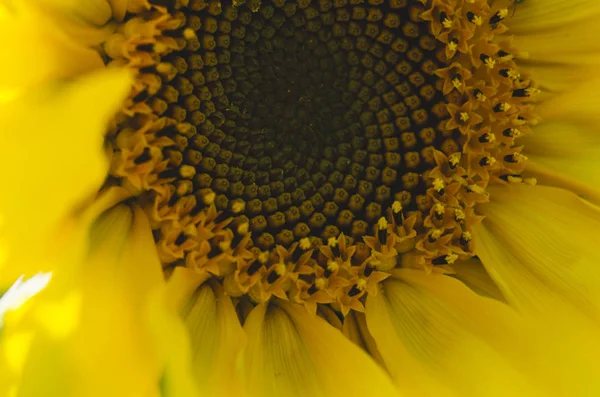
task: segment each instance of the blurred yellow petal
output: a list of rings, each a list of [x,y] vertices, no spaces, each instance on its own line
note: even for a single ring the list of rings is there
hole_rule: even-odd
[[[524,152],[529,160],[526,165],[527,172],[532,176],[536,177],[539,184],[561,187],[571,191],[597,203],[600,202],[600,174],[598,170],[600,166],[600,130],[584,124],[561,122],[557,121],[542,123],[536,126],[533,133],[524,137],[520,142],[526,146]]]
[[[129,89],[130,77],[128,72],[120,70],[106,70],[70,83],[53,84],[38,92],[30,94],[2,107],[0,114],[0,139],[4,153],[0,161],[0,177],[7,188],[13,193],[0,196],[0,284],[13,281],[22,273],[31,274],[50,269],[47,258],[48,250],[67,237],[56,230],[60,220],[67,215],[80,200],[97,189],[105,177],[107,169],[107,160],[103,152],[103,135],[108,121],[118,109]]]
[[[88,0],[84,1],[78,0],[35,0],[40,7],[48,7],[76,18],[81,19],[86,22],[97,26],[104,25],[112,17],[112,10],[108,0]]]
[[[600,114],[596,111],[600,103],[600,78],[594,78],[584,83],[572,86],[569,90],[559,95],[553,97],[538,104],[536,111],[544,122],[573,123],[590,129],[590,132],[598,132],[600,125]]]
[[[261,304],[251,312],[244,325],[248,338],[248,344],[243,357],[242,369],[247,387],[248,395],[265,397],[276,396],[286,397],[297,396],[333,397],[372,396],[390,397],[398,394],[390,380],[382,369],[361,349],[345,338],[341,332],[331,326],[321,318],[310,314],[302,307],[287,303],[278,304]]]
[[[24,307],[27,312],[15,321],[8,316],[2,342],[4,349],[13,343],[12,337],[28,332],[35,333],[20,375],[19,396],[42,396],[51,395],[74,396],[146,395],[157,389],[164,369],[165,356],[154,345],[156,336],[150,326],[157,323],[150,318],[149,309],[154,295],[164,287],[162,274],[148,220],[139,208],[131,208],[121,204],[103,213],[91,228],[89,254],[84,266],[65,266],[56,270],[48,287],[33,299],[33,305]]]
[[[16,1],[9,4],[0,3],[0,92],[15,90],[23,92],[30,88],[52,80],[70,77],[93,70],[103,68],[104,64],[98,52],[80,45],[75,42],[73,37],[69,37],[41,10],[28,3]]]
[[[561,189],[543,186],[509,185],[489,187],[491,202],[478,209],[486,218],[474,228],[473,235],[476,242],[476,252],[490,275],[498,285],[511,305],[529,313],[546,313],[556,311],[566,305],[598,321],[600,317],[600,276],[598,246],[600,242],[600,211],[572,193]]]
[[[487,272],[481,261],[475,258],[470,259],[456,262],[452,264],[452,269],[456,272],[453,276],[461,281],[478,294],[501,301],[506,301],[501,291]]]
[[[245,336],[230,298],[224,294],[223,289],[219,284],[204,283],[194,294],[183,313],[184,320],[192,340],[194,377],[202,396],[220,396],[224,395],[238,396],[241,392],[239,381],[235,379],[236,361],[245,342]]]
[[[148,308],[149,327],[156,348],[164,361],[163,373],[160,384],[160,397],[195,397],[199,396],[191,366],[191,346],[188,331],[181,320],[179,314],[169,303],[168,290],[158,290],[152,294]]]
[[[520,50],[529,53],[529,61],[563,64],[598,63],[600,59],[600,43],[597,39],[600,31],[597,21],[600,16],[600,3],[594,0],[574,0],[566,2],[562,0],[547,0],[543,1],[525,1],[516,5],[515,15],[507,20],[507,24],[514,37],[515,44]]]
[[[538,387],[531,385],[526,362],[531,348],[520,337],[523,331],[515,313],[502,303],[478,296],[463,284],[449,276],[409,269],[398,269],[391,278],[383,282],[381,293],[368,297],[366,307],[367,324],[377,344],[389,371],[401,389],[406,391],[407,395],[452,396],[476,395],[495,396],[518,395],[545,395]],[[544,374],[541,368],[539,374]]]

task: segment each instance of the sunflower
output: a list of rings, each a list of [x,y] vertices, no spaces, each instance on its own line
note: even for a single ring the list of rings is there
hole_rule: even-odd
[[[600,221],[595,99],[598,7],[593,1],[379,0],[150,0],[38,1],[0,1],[0,126],[4,155],[0,160],[3,181],[16,190],[0,197],[0,288],[15,283],[0,300],[0,389],[7,395],[229,396],[490,395],[596,395],[600,390],[595,362],[598,352],[600,274],[595,269]]]

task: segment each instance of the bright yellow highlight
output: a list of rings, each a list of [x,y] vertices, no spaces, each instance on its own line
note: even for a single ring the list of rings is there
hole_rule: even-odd
[[[102,136],[110,116],[115,112],[128,90],[131,78],[127,72],[119,70],[106,71],[93,74],[76,82],[50,85],[34,93],[29,93],[10,103],[3,106],[0,112],[0,138],[5,155],[0,157],[0,177],[5,185],[19,187],[13,194],[3,194],[0,198],[0,251],[4,260],[0,265],[0,285],[12,283],[21,273],[30,274],[51,269],[48,256],[66,241],[67,231],[57,233],[60,223],[82,199],[93,193],[104,179],[107,169],[107,162],[102,149]],[[22,256],[23,251],[29,253],[26,258]],[[22,161],[24,155],[28,161]]]

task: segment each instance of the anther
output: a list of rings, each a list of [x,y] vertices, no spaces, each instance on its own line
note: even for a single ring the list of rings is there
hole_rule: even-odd
[[[386,219],[384,218],[386,217],[380,217],[377,224],[378,232],[378,236],[379,242],[383,245],[385,245],[387,241],[388,230],[387,229],[388,224]]]
[[[459,241],[462,245],[466,245],[472,240],[472,236],[470,232],[466,231],[462,233],[460,238]]]
[[[479,165],[483,167],[495,165],[496,159],[492,157],[489,157],[485,156],[487,157],[482,157],[479,162]]]
[[[504,161],[505,161],[509,163],[518,163],[527,160],[527,157],[519,153],[515,153],[511,154],[504,156]]]
[[[509,110],[511,107],[511,105],[509,103],[505,102],[500,102],[493,107],[493,111],[497,113],[501,112],[505,112]]]
[[[482,143],[487,143],[494,142],[495,140],[495,135],[488,132],[489,133],[485,133],[479,136],[478,141]]]
[[[451,154],[448,158],[449,164],[451,168],[456,168],[457,166],[460,162],[461,157],[461,153],[459,152],[458,152]]]
[[[434,189],[438,194],[442,195],[444,194],[445,184],[444,180],[441,178],[435,178],[433,182],[433,185]]]
[[[429,233],[428,237],[428,241],[431,243],[434,243],[442,236],[443,232],[443,230],[439,229],[434,229]]]
[[[540,93],[540,90],[532,87],[527,87],[529,88],[525,88],[517,89],[512,91],[512,96],[515,97],[530,97],[536,95]]]
[[[504,8],[499,10],[490,18],[489,23],[491,26],[496,25],[508,16],[508,9]]]
[[[453,253],[446,254],[448,255],[438,257],[433,259],[432,262],[433,265],[440,265],[453,264],[459,256]]]
[[[459,209],[455,209],[454,212],[454,218],[456,222],[461,222],[465,220],[466,218],[466,216],[463,210]]]
[[[503,135],[506,137],[513,138],[518,138],[520,135],[521,134],[519,130],[514,128],[508,128],[503,131]]]
[[[443,205],[440,203],[436,203],[435,205],[434,203],[433,209],[435,216],[436,219],[440,221],[443,220],[445,210]]]

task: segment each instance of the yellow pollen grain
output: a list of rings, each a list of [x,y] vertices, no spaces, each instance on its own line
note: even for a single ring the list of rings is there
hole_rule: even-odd
[[[501,111],[505,112],[511,109],[511,105],[507,102],[502,102],[500,106]]]
[[[520,73],[513,69],[510,69],[507,73],[509,78],[516,80],[520,78]]]
[[[481,26],[483,24],[483,20],[481,16],[477,15],[473,18],[472,24],[473,23],[477,26]]]
[[[327,263],[327,269],[332,272],[334,272],[338,270],[339,268],[339,263],[338,265],[337,261],[329,260]]]
[[[322,289],[326,288],[327,284],[328,283],[326,278],[325,278],[320,277],[315,280],[314,285],[318,290],[322,290]]]
[[[487,58],[485,61],[485,64],[489,69],[493,69],[495,67],[496,61],[491,58]]]
[[[508,182],[511,183],[521,183],[523,180],[523,178],[518,176],[508,176],[507,179]]]
[[[249,224],[248,222],[244,222],[238,226],[237,231],[239,234],[244,235],[248,233],[249,228]]]
[[[513,157],[516,162],[523,162],[527,160],[528,158],[524,155],[519,153],[515,153],[514,152]]]
[[[260,262],[264,264],[267,263],[268,259],[269,256],[267,252],[261,252],[258,256],[259,263]]]
[[[537,95],[541,93],[541,90],[540,90],[536,88],[530,87],[526,89],[525,88],[526,95],[531,96],[529,97]]]
[[[463,240],[468,241],[466,242],[471,241],[472,237],[471,233],[467,231],[464,231],[461,236]]]
[[[498,11],[498,13],[499,17],[503,19],[507,17],[509,14],[509,12],[507,8],[504,8]]]
[[[333,237],[330,237],[328,240],[328,246],[333,247],[337,246],[337,238]]]
[[[463,122],[467,122],[469,119],[470,118],[468,113],[466,112],[461,112],[460,115],[460,120]]]
[[[452,264],[458,259],[458,255],[453,253],[449,253],[451,254],[446,255],[445,259],[447,263],[448,264]]]
[[[461,153],[459,152],[457,152],[450,155],[448,160],[451,165],[454,166],[458,165],[458,162],[459,164],[461,157]]]
[[[465,220],[466,216],[464,212],[460,209],[455,209],[455,219],[460,222],[461,221]]]
[[[430,234],[433,239],[437,240],[443,234],[443,230],[439,229],[434,229]]]
[[[300,248],[304,250],[307,250],[311,248],[311,244],[310,239],[305,237],[306,238],[302,238],[299,243]]]
[[[182,178],[189,179],[193,178],[195,176],[196,172],[195,168],[193,166],[185,165],[180,168],[180,175]]]
[[[434,182],[433,180],[433,185],[434,189],[438,192],[444,189],[445,187],[445,182],[440,178],[435,178]],[[457,160],[456,164],[458,162]],[[454,162],[453,164],[455,164]]]
[[[216,194],[212,191],[203,196],[203,200],[206,205],[210,205],[210,204],[214,203],[215,197],[216,199]]]
[[[442,23],[442,24],[445,28],[450,29],[453,27],[453,22],[449,19],[447,18],[446,17]]]
[[[485,193],[485,189],[478,185],[473,184],[468,186],[471,191],[478,194],[483,194]]]
[[[183,36],[188,40],[195,39],[197,39],[197,36],[194,30],[190,28],[186,28],[183,32]]]
[[[440,203],[436,203],[433,208],[435,213],[439,215],[442,215],[444,212],[444,206]]]
[[[394,201],[391,207],[393,212],[397,214],[397,213],[401,212],[403,208],[400,202],[396,200],[397,201]]]
[[[454,78],[453,80],[452,78],[452,83],[455,88],[459,89],[462,85],[462,83],[460,79],[458,78]]]
[[[482,92],[478,92],[476,95],[476,99],[479,101],[483,102],[487,100],[487,98]]]
[[[226,240],[219,243],[219,246],[222,251],[225,251],[230,249],[231,247],[231,242],[230,240]]]
[[[356,283],[356,288],[361,291],[363,291],[367,286],[367,280],[363,278],[359,278]]]
[[[245,209],[245,202],[240,200],[236,200],[232,205],[232,212],[237,213],[235,214],[243,212]]]
[[[447,44],[449,50],[452,52],[456,51],[458,47],[458,44],[452,41]]]
[[[283,263],[278,263],[274,266],[274,270],[277,275],[282,276],[286,273],[287,269],[286,265]]]
[[[532,177],[528,178],[524,178],[523,180],[523,184],[524,183],[531,186],[535,186],[537,183],[537,179]]]
[[[387,219],[386,221],[385,217],[381,217],[378,221],[378,226],[379,230],[385,230],[387,228],[388,224]]]

